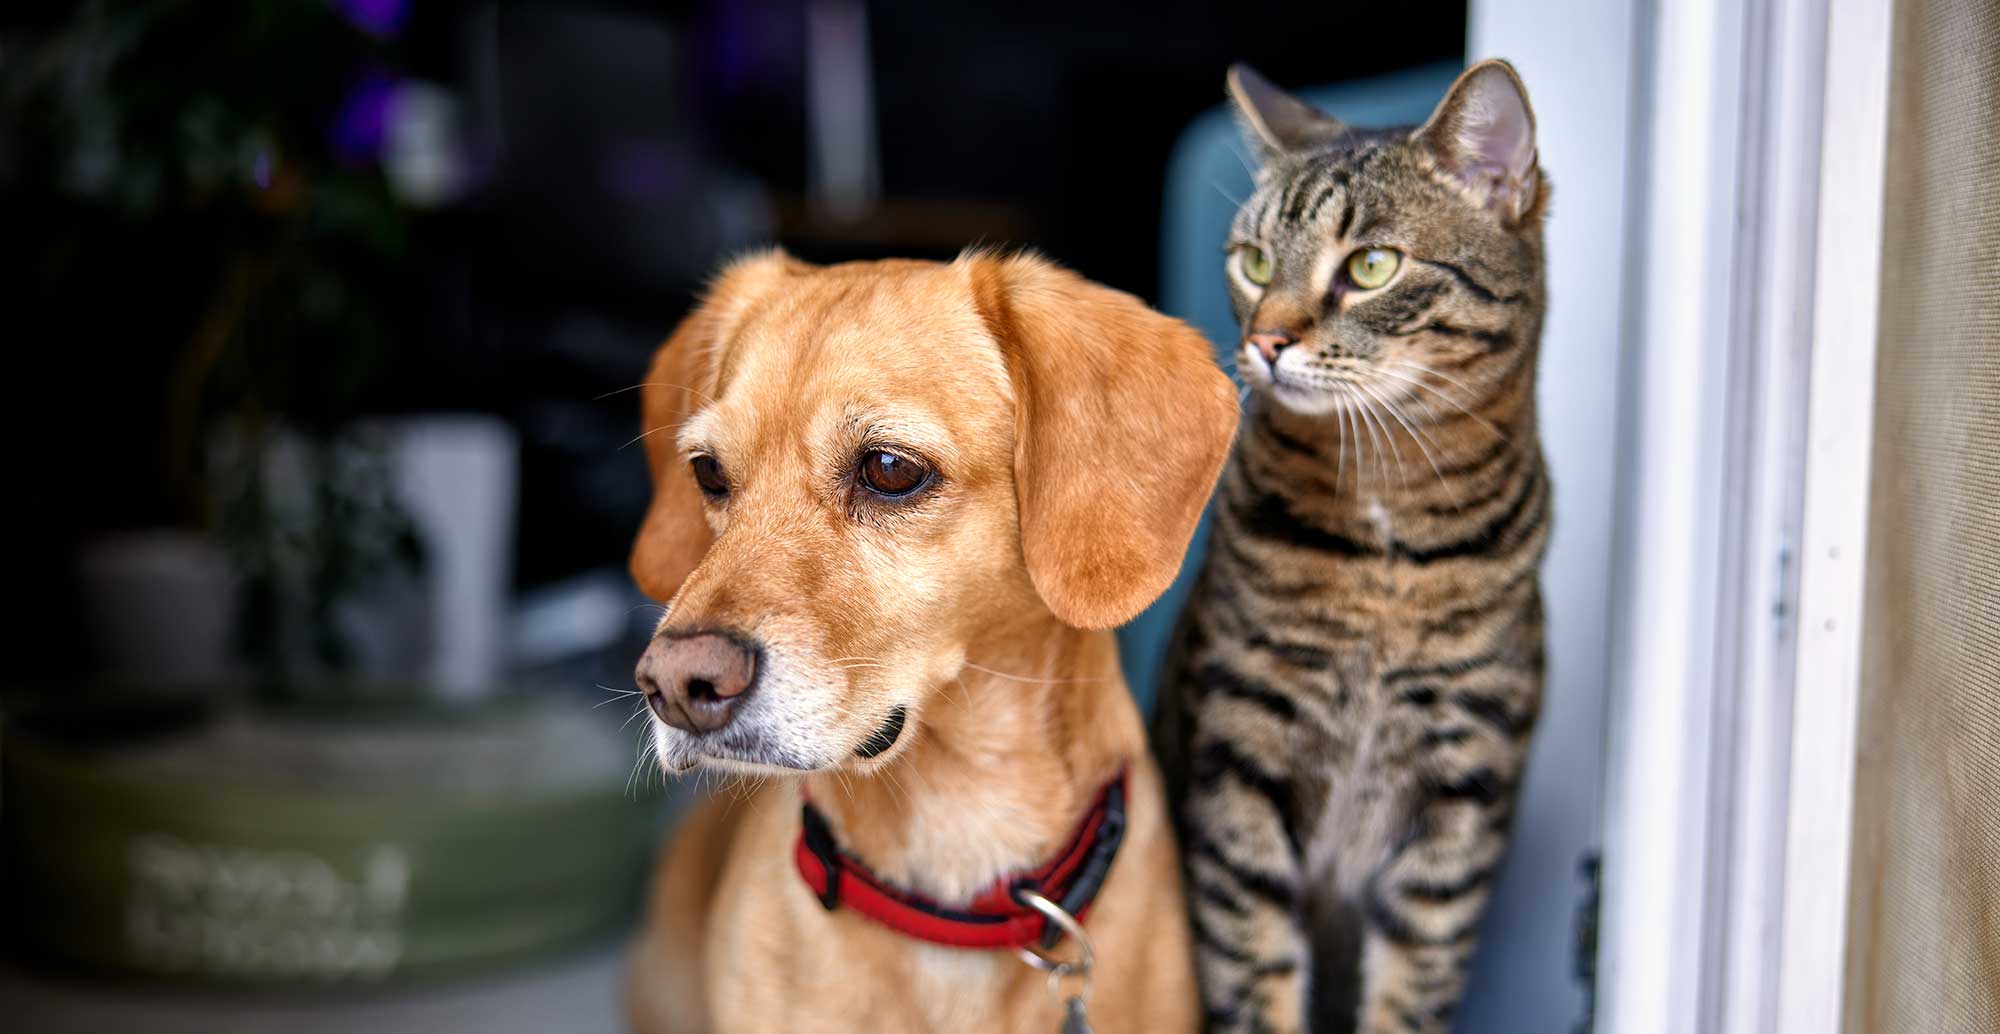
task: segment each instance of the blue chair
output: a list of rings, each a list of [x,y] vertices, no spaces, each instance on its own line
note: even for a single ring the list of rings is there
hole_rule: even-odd
[[[1222,270],[1222,245],[1237,204],[1251,193],[1251,157],[1226,106],[1220,106],[1196,118],[1181,135],[1169,160],[1164,192],[1160,308],[1200,329],[1215,345],[1219,361],[1229,370],[1239,331],[1227,299]],[[1462,69],[1453,61],[1301,92],[1300,96],[1349,124],[1365,127],[1421,124]],[[1178,578],[1158,602],[1118,631],[1124,673],[1143,710],[1150,712],[1171,632],[1205,554],[1209,523],[1206,516],[1196,533]]]

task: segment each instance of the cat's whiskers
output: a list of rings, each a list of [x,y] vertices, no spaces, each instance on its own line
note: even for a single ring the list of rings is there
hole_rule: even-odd
[[[1404,404],[1417,407],[1420,415],[1413,415],[1414,427],[1438,453],[1445,453],[1445,447],[1425,428],[1436,427],[1440,421],[1440,413],[1424,398],[1414,394],[1409,394],[1398,400],[1391,398],[1390,402],[1400,411],[1407,414]]]
[[[1398,487],[1406,490],[1408,486],[1408,471],[1397,440],[1378,406],[1370,399],[1367,404],[1370,418],[1381,432],[1381,436],[1386,445],[1386,457],[1391,464],[1396,474]]]
[[[1384,481],[1387,482],[1387,469],[1391,464],[1389,450],[1384,448],[1385,429],[1381,427],[1380,421],[1372,403],[1365,395],[1361,395],[1357,385],[1356,389],[1364,419],[1368,423],[1370,435],[1375,448],[1379,467],[1384,469],[1385,474]],[[1399,453],[1394,460],[1393,465],[1400,478],[1401,468]],[[1393,440],[1388,443],[1393,449]]]
[[[1343,397],[1336,401],[1336,418],[1335,425],[1337,449],[1335,487],[1336,493],[1344,477],[1344,472],[1347,437],[1343,422],[1345,418],[1346,399]]]
[[[1430,392],[1455,408],[1480,425],[1497,439],[1503,442],[1509,441],[1508,436],[1483,417],[1468,408],[1452,395],[1409,374],[1403,370],[1415,370],[1437,374],[1428,368],[1405,362],[1398,362],[1377,367],[1378,372],[1408,385]]]
[[[1237,388],[1239,410],[1248,403],[1251,393],[1251,388],[1240,373],[1240,361],[1233,352],[1229,358],[1222,363],[1223,368]]]
[[[1246,173],[1250,174],[1254,179],[1257,169],[1238,145],[1232,143],[1228,148],[1230,154],[1236,158],[1243,167]]]
[[[1384,484],[1387,480],[1387,458],[1384,453],[1382,441],[1377,432],[1365,400],[1350,385],[1345,389],[1353,394],[1356,402],[1355,411],[1368,436],[1371,453],[1374,459],[1376,473]],[[1378,489],[1383,485],[1377,484]]]
[[[1359,402],[1350,391],[1345,393],[1350,401],[1346,413],[1355,447],[1356,467],[1355,492],[1357,496],[1373,490],[1373,476],[1368,467],[1366,450],[1372,453],[1372,443],[1366,435],[1366,427],[1361,418]]]
[[[1464,391],[1469,395],[1478,395],[1477,391],[1465,383],[1442,372],[1431,366],[1405,358],[1399,358],[1398,364],[1416,371],[1436,377],[1440,380]]]
[[[1402,411],[1378,389],[1363,385],[1356,386],[1375,399],[1407,432],[1413,442],[1420,450],[1433,470],[1455,509],[1459,506],[1457,496],[1426,442],[1428,435],[1408,419]]]
[[[1358,496],[1363,492],[1363,468],[1359,426],[1354,414],[1351,396],[1343,391],[1341,403],[1341,416],[1345,426],[1343,442],[1352,441],[1356,463],[1356,472],[1353,482],[1353,493]]]

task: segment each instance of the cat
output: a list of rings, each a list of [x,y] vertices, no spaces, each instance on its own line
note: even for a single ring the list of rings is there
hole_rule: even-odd
[[[1545,656],[1538,570],[1549,531],[1550,493],[1536,432],[1534,386],[1544,298],[1541,226],[1548,196],[1524,85],[1509,64],[1489,60],[1465,71],[1422,127],[1383,131],[1352,130],[1238,65],[1229,70],[1229,92],[1246,136],[1262,156],[1254,190],[1231,224],[1224,271],[1242,335],[1237,368],[1251,391],[1238,441],[1217,495],[1210,553],[1176,632],[1154,738],[1172,779],[1207,1023],[1212,1030],[1446,1032],[1461,994],[1475,930],[1503,854],[1540,698]]]

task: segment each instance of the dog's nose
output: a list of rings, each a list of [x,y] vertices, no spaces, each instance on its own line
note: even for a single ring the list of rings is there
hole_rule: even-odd
[[[1246,335],[1245,340],[1257,348],[1267,362],[1275,362],[1280,351],[1295,343],[1296,339],[1286,331],[1259,330]]]
[[[716,633],[701,633],[692,635],[655,637],[641,656],[634,675],[653,713],[666,724],[691,733],[713,732],[727,725],[755,682],[757,659],[754,648],[732,637]]]

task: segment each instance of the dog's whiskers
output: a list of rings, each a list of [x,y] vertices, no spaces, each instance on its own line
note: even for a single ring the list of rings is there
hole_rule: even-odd
[[[903,785],[895,770],[898,766],[893,765],[878,769],[869,774],[882,776],[885,785],[893,796],[899,799],[903,807],[907,809],[914,809],[914,799]]]
[[[635,604],[627,609],[625,613],[628,616],[634,612],[644,609],[651,609],[659,611],[663,619],[667,613],[669,608],[664,604],[649,601]]]
[[[634,390],[638,390],[648,387],[659,387],[676,389],[688,392],[695,395],[708,404],[714,404],[715,400],[703,392],[688,386],[664,382],[643,382],[604,393],[592,398],[591,401],[599,401]]]
[[[1089,683],[1103,681],[1100,677],[1068,678],[1045,678],[1020,675],[999,671],[966,661],[963,666],[989,675],[1026,683],[1041,684],[1058,684]]]
[[[671,424],[658,427],[645,431],[620,445],[617,449],[622,450],[657,433],[675,430],[676,426]]]
[[[624,793],[628,796],[633,796],[633,783],[641,767],[646,761],[649,750],[653,745],[650,727],[642,727],[640,731],[639,742],[636,746],[635,753],[635,760],[625,785]],[[625,725],[631,724],[629,717]]]
[[[610,704],[619,702],[626,698],[643,695],[639,690],[621,690],[599,684],[596,688],[615,695],[593,705],[591,709],[597,709]]]

